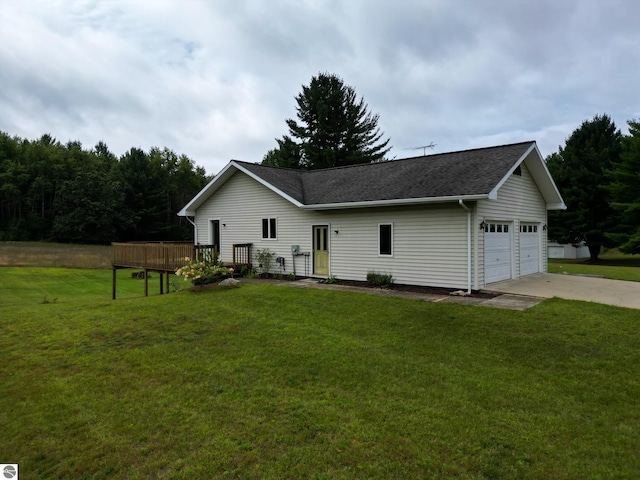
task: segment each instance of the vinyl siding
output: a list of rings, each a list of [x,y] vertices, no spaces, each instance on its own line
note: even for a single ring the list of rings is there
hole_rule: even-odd
[[[396,207],[349,210],[333,213],[331,220],[331,273],[341,279],[365,280],[369,270],[392,274],[396,283],[454,288],[467,288],[467,220],[466,211],[457,205]],[[382,223],[393,223],[393,255],[389,256],[378,256],[378,225]]]
[[[242,173],[237,172],[224,185],[197,210],[196,221],[198,232],[197,243],[208,243],[208,222],[212,219],[220,219],[220,259],[224,262],[231,262],[233,257],[233,244],[253,243],[254,253],[257,249],[268,248],[278,256],[285,257],[285,266],[288,274],[291,260],[291,245],[300,245],[301,251],[311,251],[311,226],[313,222],[322,223],[322,215],[303,211],[267,188]],[[262,218],[277,218],[277,239],[262,239]]]
[[[329,225],[330,274],[340,279],[365,281],[368,272],[373,270],[392,274],[396,283],[454,288],[467,288],[467,212],[457,204],[399,207],[351,209],[319,212],[300,209],[239,171],[197,210],[196,220],[198,235],[196,242],[208,243],[209,219],[220,220],[221,261],[228,262],[232,261],[232,244],[253,243],[255,249],[266,248],[285,258],[285,273],[293,272],[291,245],[299,245],[302,252],[312,252],[312,225]],[[378,227],[380,223],[393,223],[393,256],[378,256]],[[261,218],[277,218],[277,240],[262,240]],[[305,257],[296,257],[296,274],[303,274]],[[310,257],[309,274],[313,270]]]
[[[546,204],[534,181],[525,165],[526,161],[521,164],[521,176],[513,175],[505,182],[498,192],[498,197],[497,201],[483,200],[478,202],[477,221],[493,221],[512,222],[512,270],[514,278],[520,278],[520,262],[519,227],[521,223],[536,223],[540,225],[540,247],[541,271],[546,272],[547,265],[546,231],[542,231],[542,225],[546,225],[547,219]],[[484,288],[484,235],[478,235],[478,264],[476,282],[480,288]]]

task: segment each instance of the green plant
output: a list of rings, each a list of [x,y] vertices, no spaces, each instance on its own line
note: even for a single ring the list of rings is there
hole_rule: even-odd
[[[275,255],[275,252],[270,251],[267,247],[263,249],[258,249],[256,252],[256,258],[259,264],[260,272],[261,275],[266,276],[269,272],[272,266]]]
[[[338,282],[338,280],[336,276],[334,275],[330,275],[325,281],[325,283],[330,284],[334,284]]]
[[[390,287],[393,283],[393,278],[391,274],[387,274],[373,271],[369,271],[367,274],[367,282],[372,286],[379,288],[386,288]]]
[[[289,273],[287,278],[292,281],[296,279],[296,275],[295,272],[290,272],[292,273]]]
[[[230,269],[218,263],[217,262],[217,253],[200,260],[193,260],[187,256],[183,260],[187,263],[182,267],[176,269],[175,274],[183,277],[185,281],[191,280],[194,284],[199,285],[210,283],[230,274]]]

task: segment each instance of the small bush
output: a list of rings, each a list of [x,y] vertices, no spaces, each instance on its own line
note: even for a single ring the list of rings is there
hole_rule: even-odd
[[[261,276],[267,276],[272,266],[275,255],[275,252],[271,251],[267,248],[263,249],[258,249],[256,252],[256,258],[259,264],[260,272]]]
[[[336,276],[332,275],[333,276],[329,276],[324,283],[331,284],[337,283],[338,280]]]
[[[378,288],[388,288],[394,282],[393,278],[391,274],[380,273],[380,272],[369,271],[367,274],[367,282],[372,286]]]

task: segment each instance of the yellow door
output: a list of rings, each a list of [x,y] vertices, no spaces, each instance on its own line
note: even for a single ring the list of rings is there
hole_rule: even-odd
[[[313,226],[313,268],[314,274],[321,275],[329,275],[329,261],[328,238],[328,226]]]

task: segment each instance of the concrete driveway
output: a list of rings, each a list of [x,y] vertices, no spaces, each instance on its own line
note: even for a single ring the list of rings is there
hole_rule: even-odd
[[[489,291],[548,298],[557,297],[565,299],[580,300],[624,307],[640,309],[640,282],[632,282],[585,276],[543,273],[531,275],[515,280],[504,281],[488,285],[485,290]]]

